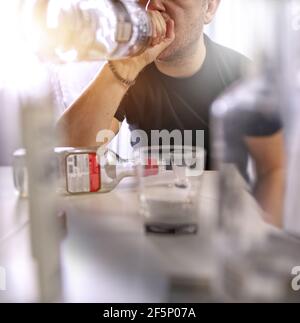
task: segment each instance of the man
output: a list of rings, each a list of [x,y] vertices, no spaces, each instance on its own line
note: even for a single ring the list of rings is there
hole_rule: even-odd
[[[208,153],[207,169],[211,168],[209,144],[209,111],[212,103],[226,88],[241,77],[242,66],[248,63],[246,58],[235,52],[213,43],[203,32],[204,25],[211,23],[221,0],[155,0],[151,1],[141,0],[142,5],[146,6],[152,18],[154,32],[151,47],[139,56],[106,64],[86,90],[67,110],[58,122],[58,128],[65,133],[64,145],[79,146],[95,146],[97,133],[102,129],[111,129],[116,135],[125,116],[131,129],[142,129],[149,135],[152,130],[198,130],[205,130],[205,147]],[[281,132],[276,129],[271,135],[245,137],[245,145],[256,162],[258,178],[256,193],[259,201],[269,216],[268,221],[279,226],[281,222],[283,179],[282,140]],[[126,86],[135,80],[137,82],[132,87]]]

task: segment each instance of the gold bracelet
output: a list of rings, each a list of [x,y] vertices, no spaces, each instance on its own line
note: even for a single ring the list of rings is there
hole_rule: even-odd
[[[117,80],[122,83],[122,85],[126,87],[130,87],[134,85],[136,81],[134,80],[132,81],[124,79],[117,71],[115,67],[112,62],[113,61],[108,61],[108,65],[111,71]]]

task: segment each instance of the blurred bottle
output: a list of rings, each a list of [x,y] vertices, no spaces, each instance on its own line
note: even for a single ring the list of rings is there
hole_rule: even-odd
[[[285,290],[283,287],[287,278],[277,267],[285,263],[281,258],[276,260],[276,256],[272,255],[268,256],[271,245],[267,243],[269,234],[271,230],[263,221],[264,214],[247,196],[247,191],[254,192],[256,181],[255,167],[249,173],[249,166],[251,160],[243,139],[247,136],[269,136],[281,129],[281,120],[279,114],[280,97],[277,85],[277,75],[276,67],[271,68],[269,59],[262,59],[261,72],[238,84],[215,102],[213,106],[214,148],[216,163],[219,170],[219,201],[218,224],[219,228],[218,245],[218,257],[221,281],[220,283],[222,294],[226,296],[228,301],[276,301],[283,300]],[[281,272],[275,274],[275,269]]]
[[[242,237],[243,236],[242,229],[247,229],[244,225],[246,220],[244,215],[239,210],[243,202],[239,197],[242,190],[247,190],[254,192],[257,181],[257,176],[255,166],[245,142],[245,137],[267,137],[277,133],[282,127],[282,122],[280,114],[280,105],[281,101],[280,92],[278,88],[278,71],[276,66],[270,65],[270,59],[266,56],[261,56],[260,72],[250,77],[248,76],[244,81],[237,84],[228,91],[213,104],[212,111],[214,162],[219,170],[220,168],[220,201],[221,201],[219,218],[220,226],[231,231],[235,228],[236,232]]]
[[[287,141],[288,164],[287,189],[285,211],[284,228],[290,233],[300,236],[300,218],[298,214],[300,206],[299,194],[300,188],[300,175],[299,171],[300,159],[300,116],[299,112],[300,98],[300,0],[289,0],[289,4],[284,13],[289,23],[285,25],[286,33],[283,55],[284,63],[283,78],[285,87],[283,88],[284,92],[284,109],[282,109],[282,116],[285,124]]]
[[[57,180],[57,191],[62,194],[99,193],[104,193],[112,191],[124,177],[136,176],[136,167],[133,161],[123,159],[111,150],[107,149],[102,155],[97,154],[97,148],[83,148],[55,147],[56,163],[55,169]],[[14,166],[13,170],[15,187],[21,196],[26,197],[28,194],[28,182],[27,167],[25,161],[26,153],[24,149],[19,149],[14,154]],[[143,167],[144,171],[142,175],[149,176],[158,174],[159,169],[155,161],[149,159],[147,163]]]
[[[60,62],[81,61],[88,61],[104,59],[117,59],[137,55],[144,51],[148,46],[152,32],[152,23],[145,9],[141,6],[137,0],[67,0],[63,1],[57,0],[31,0],[29,4],[25,2],[23,11],[24,13],[25,25],[31,25],[28,36],[29,40],[34,42],[34,46],[42,58],[49,60],[56,60]]]
[[[220,177],[220,212],[219,216],[220,226],[232,230],[235,225],[236,232],[242,235],[245,220],[239,209],[243,203],[238,197],[242,187],[254,191],[256,183],[256,176],[255,163],[252,159],[245,141],[245,137],[269,137],[282,129],[281,107],[282,101],[282,67],[282,59],[281,55],[282,47],[281,39],[283,38],[280,30],[282,26],[277,22],[282,20],[280,14],[284,5],[278,0],[269,1],[269,6],[271,19],[268,28],[265,24],[266,33],[263,38],[272,30],[276,37],[263,47],[258,47],[256,58],[253,62],[249,62],[244,79],[234,85],[215,101],[212,107],[213,147],[213,157],[216,167],[221,170]],[[241,180],[234,180],[239,176],[233,174],[240,174]]]
[[[37,281],[39,289],[40,302],[51,302],[61,300],[61,283],[60,252],[61,230],[58,214],[58,205],[55,190],[56,185],[55,168],[55,156],[53,150],[55,140],[54,113],[54,102],[51,93],[51,87],[46,69],[37,61],[32,66],[31,75],[20,95],[22,128],[24,144],[27,152],[26,159],[27,170],[26,181],[26,185],[28,185],[29,199],[30,232],[31,240],[32,254],[36,262],[37,268]]]
[[[268,243],[269,235],[272,230],[262,221],[263,213],[247,196],[246,191],[254,192],[257,179],[254,160],[252,161],[245,141],[245,137],[268,137],[282,130],[283,123],[281,118],[283,81],[282,76],[282,54],[285,42],[282,27],[285,22],[282,14],[286,3],[279,0],[271,0],[269,4],[270,18],[269,25],[264,21],[256,23],[267,33],[261,33],[262,39],[255,44],[258,49],[254,63],[249,63],[249,67],[244,79],[232,87],[228,91],[215,101],[212,107],[213,144],[214,159],[216,166],[220,170],[219,187],[219,207],[218,222],[219,228],[218,247],[220,266],[221,285],[231,300],[254,301],[276,301],[284,297],[282,287],[287,277],[271,274],[285,261],[277,260],[275,254],[265,257],[271,250],[272,244]],[[270,39],[265,35],[275,35]]]

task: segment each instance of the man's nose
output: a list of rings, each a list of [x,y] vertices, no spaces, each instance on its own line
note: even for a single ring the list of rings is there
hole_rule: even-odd
[[[147,9],[151,10],[155,10],[163,12],[165,11],[165,7],[162,0],[150,0],[147,5]]]

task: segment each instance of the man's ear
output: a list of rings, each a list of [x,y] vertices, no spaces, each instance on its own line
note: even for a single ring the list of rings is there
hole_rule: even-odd
[[[209,24],[213,19],[215,15],[221,1],[222,0],[207,0],[207,2],[204,9],[205,10],[204,15],[204,22],[205,24]]]

